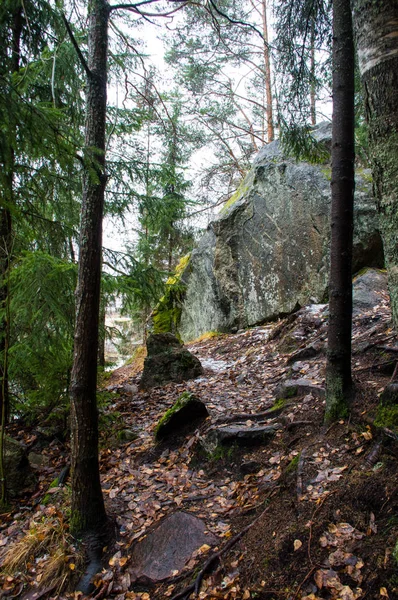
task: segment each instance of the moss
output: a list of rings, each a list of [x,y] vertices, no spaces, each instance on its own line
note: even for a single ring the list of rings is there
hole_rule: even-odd
[[[328,181],[331,181],[332,176],[332,172],[331,167],[328,167],[324,166],[326,167],[321,167],[321,169],[320,169],[322,173]]]
[[[375,421],[375,425],[381,427],[394,428],[398,428],[398,406],[384,406],[380,405],[378,409],[377,414]]]
[[[240,184],[236,191],[234,193],[226,202],[223,206],[220,212],[222,214],[226,213],[230,207],[234,205],[244,194],[249,188],[250,187],[249,183],[246,182],[246,179],[243,179]]]
[[[43,497],[42,503],[43,505],[47,505],[51,500],[53,497],[53,495],[48,493]],[[49,490],[53,488],[58,487],[59,478],[57,476],[51,483],[48,489],[50,489]]]
[[[342,378],[337,374],[333,374],[329,373],[327,376],[326,397],[326,407],[324,420],[325,424],[329,424],[335,421],[349,417],[350,405],[352,400],[353,390],[343,389],[343,385]]]
[[[221,332],[215,331],[209,331],[204,333],[190,343],[196,343],[212,339],[223,335]]]
[[[161,418],[157,424],[154,431],[156,438],[161,427],[162,427],[170,420],[171,416],[187,404],[194,396],[192,393],[186,391],[182,393],[172,407],[166,411],[166,412]]]
[[[211,452],[207,454],[208,461],[215,462],[226,460],[231,461],[237,447],[235,444],[227,446],[220,444]]]
[[[281,399],[277,399],[272,407],[271,407],[269,412],[270,412],[282,409],[286,404],[286,399],[285,399],[279,398]]]
[[[286,468],[286,473],[288,474],[293,472],[297,469],[300,458],[300,453],[292,459]]]
[[[188,264],[190,257],[190,253],[181,259],[176,267],[174,275],[168,278],[166,285],[166,292],[157,305],[152,314],[152,321],[153,327],[152,332],[156,334],[170,332],[176,335],[179,340],[182,341],[178,331],[179,324],[181,319],[182,305],[185,295],[185,285],[181,284],[180,279]]]

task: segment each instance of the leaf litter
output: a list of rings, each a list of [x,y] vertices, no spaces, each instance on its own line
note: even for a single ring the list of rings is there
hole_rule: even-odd
[[[398,592],[393,555],[398,529],[394,516],[398,507],[396,476],[397,448],[381,448],[376,469],[365,461],[372,449],[377,430],[364,419],[374,417],[377,401],[376,390],[383,388],[389,377],[372,368],[378,361],[377,344],[391,343],[390,316],[387,299],[383,296],[377,309],[358,315],[354,323],[353,347],[376,342],[372,349],[355,353],[358,391],[351,420],[339,422],[327,430],[322,429],[324,401],[311,393],[286,400],[278,419],[284,426],[266,446],[224,448],[215,456],[204,455],[200,440],[211,425],[244,414],[241,424],[249,428],[258,424],[276,422],[272,417],[255,418],[275,404],[274,388],[284,378],[305,378],[315,385],[324,385],[326,322],[323,307],[300,312],[293,322],[288,320],[191,344],[189,349],[204,362],[204,376],[181,384],[171,384],[145,392],[138,392],[139,374],[123,366],[106,382],[112,398],[104,412],[110,423],[101,433],[101,477],[108,513],[115,521],[119,535],[96,577],[93,597],[141,600],[180,597],[195,598],[194,590],[183,595],[207,560],[213,567],[204,573],[196,597],[204,600],[261,598],[355,600],[359,598],[393,598]],[[39,556],[28,555],[24,568],[11,570],[4,559],[18,543],[24,543],[34,523],[45,523],[47,535],[54,525],[55,514],[66,523],[68,498],[64,488],[53,488],[46,505],[42,503],[50,484],[67,460],[69,444],[56,441],[42,451],[49,457],[49,467],[38,469],[39,485],[31,494],[20,498],[12,511],[2,516],[0,532],[1,582],[3,597],[11,597],[82,598],[80,593],[45,591],[41,585],[48,557],[45,548]],[[178,510],[184,510],[204,520],[209,531],[218,536],[219,544],[213,551],[206,543],[194,553],[181,572],[175,571],[169,580],[146,588],[134,583],[129,572],[132,545],[154,528],[164,517]],[[155,446],[153,432],[158,420],[184,391],[192,392],[205,402],[211,416],[196,432]],[[69,537],[65,561],[72,586],[81,567]],[[322,349],[313,357],[288,363],[292,354],[315,343]],[[31,448],[36,443],[34,431],[14,428],[12,434]],[[127,429],[137,433],[132,441],[122,442],[117,433]],[[286,336],[297,341],[292,352],[284,352]],[[222,552],[241,531],[247,531],[226,552]],[[220,555],[212,562],[213,552]]]

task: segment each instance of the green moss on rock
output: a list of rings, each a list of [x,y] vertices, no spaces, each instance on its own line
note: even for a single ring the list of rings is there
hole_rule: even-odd
[[[174,275],[169,278],[166,283],[166,291],[164,295],[160,300],[157,306],[152,313],[152,329],[153,333],[165,333],[169,332],[175,334],[181,342],[181,338],[178,329],[181,317],[182,307],[185,295],[185,285],[180,282],[181,277],[190,259],[190,253],[181,259],[176,268]]]

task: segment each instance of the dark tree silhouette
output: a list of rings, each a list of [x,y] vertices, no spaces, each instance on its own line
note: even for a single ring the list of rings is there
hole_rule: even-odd
[[[354,167],[354,49],[350,0],[333,0],[333,118],[332,141],[332,168],[331,259],[329,289],[329,317],[326,380],[326,406],[325,421],[329,422],[347,415],[353,391],[351,371],[352,288],[352,249],[353,227]]]
[[[106,181],[105,162],[105,127],[106,123],[108,30],[109,6],[106,0],[91,0],[89,4],[88,35],[88,63],[75,45],[87,75],[85,139],[84,159],[85,163],[81,220],[78,282],[76,292],[76,318],[73,365],[70,388],[71,410],[71,467],[72,499],[71,532],[76,535],[91,533],[98,538],[104,534],[107,521],[100,481],[98,455],[98,421],[96,396],[97,380],[97,365],[99,334],[99,323],[103,210]],[[74,42],[73,35],[68,24],[69,32]]]

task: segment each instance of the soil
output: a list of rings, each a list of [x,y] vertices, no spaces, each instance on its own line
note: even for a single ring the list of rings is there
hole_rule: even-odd
[[[398,570],[394,552],[398,537],[398,436],[394,429],[374,426],[379,394],[388,382],[395,362],[397,339],[393,333],[387,295],[381,292],[378,307],[356,316],[353,325],[353,370],[356,392],[350,416],[328,427],[323,426],[324,399],[310,394],[294,397],[281,404],[273,393],[277,384],[286,379],[306,378],[314,385],[324,386],[326,319],[325,311],[314,314],[302,310],[294,317],[233,334],[212,337],[187,345],[204,365],[204,376],[181,384],[170,384],[145,392],[138,391],[140,374],[134,365],[117,370],[105,382],[107,400],[101,411],[101,472],[108,513],[116,520],[118,536],[114,547],[109,549],[102,573],[97,577],[94,598],[158,600],[166,598],[195,598],[191,584],[200,581],[200,599],[339,600],[398,598]],[[131,575],[130,557],[134,542],[147,534],[164,516],[181,509],[200,517],[219,539],[217,560],[208,561],[214,550],[205,547],[193,555],[183,571],[156,585],[135,583]],[[39,484],[30,496],[19,497],[17,505],[4,516],[0,532],[0,548],[4,551],[22,536],[28,518],[42,518],[47,510],[41,503],[51,481],[68,459],[68,444],[55,440],[41,451],[50,457],[50,467],[38,468]],[[211,416],[193,433],[178,432],[166,442],[155,444],[153,432],[159,419],[184,391],[192,392],[204,401]],[[211,426],[232,421],[247,427],[260,423],[281,423],[281,428],[269,443],[250,447],[231,445],[215,449],[212,455],[205,452],[201,440]],[[4,597],[24,597],[29,590],[40,589],[39,566],[27,565],[25,573],[2,579]],[[34,448],[35,430],[14,425],[9,433]],[[310,345],[316,346],[316,355],[294,361],[294,354]],[[68,598],[79,597],[65,591],[55,596],[50,592],[39,597]],[[276,404],[275,416],[256,417]],[[124,441],[125,430],[136,432],[134,440]]]

